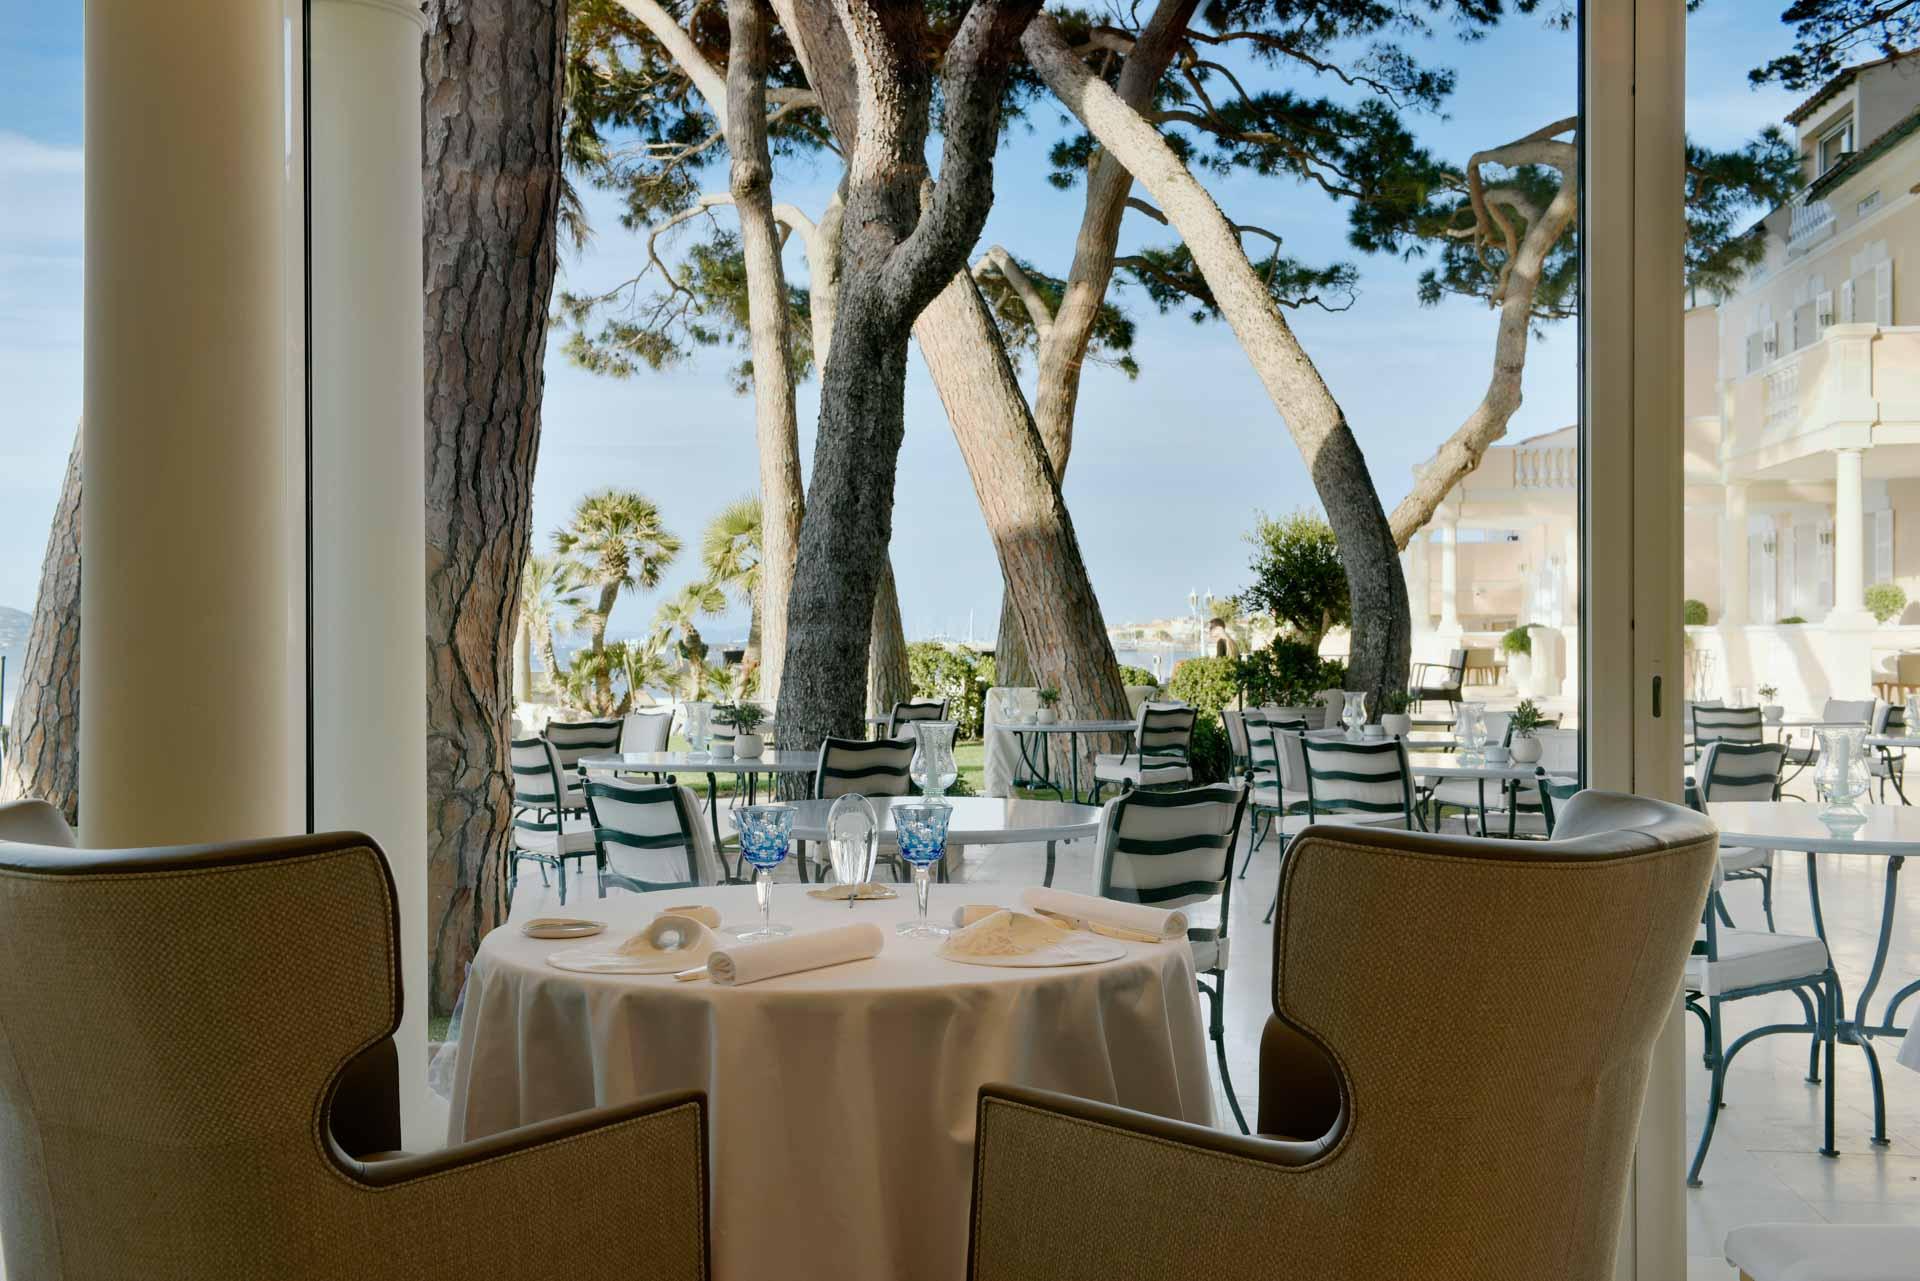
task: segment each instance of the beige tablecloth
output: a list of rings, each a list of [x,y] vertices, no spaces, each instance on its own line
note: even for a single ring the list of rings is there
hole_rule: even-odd
[[[774,917],[804,930],[866,919],[886,931],[886,949],[873,960],[732,988],[655,976],[586,975],[553,969],[543,958],[574,943],[528,939],[511,922],[484,939],[470,974],[452,1097],[449,1140],[459,1142],[582,1109],[681,1087],[704,1088],[710,1100],[715,1275],[718,1281],[907,1281],[964,1275],[976,1092],[988,1080],[1021,1083],[1211,1124],[1209,1057],[1188,945],[1126,943],[1126,958],[1087,967],[1026,970],[961,965],[935,956],[933,942],[898,938],[893,925],[914,913],[910,886],[896,900],[856,905],[823,903],[784,883],[775,892]],[[580,913],[613,922],[604,940],[621,940],[667,903],[709,902],[733,925],[755,916],[750,887],[726,887],[584,901]],[[946,920],[964,903],[1017,904],[1017,886],[935,886],[932,914]]]

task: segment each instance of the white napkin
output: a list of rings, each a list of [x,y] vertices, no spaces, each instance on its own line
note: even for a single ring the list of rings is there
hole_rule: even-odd
[[[988,915],[972,922],[952,934],[940,950],[943,956],[1014,956],[1033,953],[1045,948],[1058,945],[1069,936],[1068,928],[1046,918],[1001,908],[992,910]]]
[[[1141,936],[1144,941],[1184,938],[1190,925],[1186,913],[1044,887],[1028,887],[1021,892],[1021,905],[1032,912],[1047,913],[1067,919],[1080,927],[1125,932],[1125,936]]]
[[[710,981],[721,986],[745,984],[794,973],[871,958],[883,950],[884,934],[869,922],[792,935],[762,942],[746,943],[714,951],[706,960]]]
[[[962,929],[1005,909],[997,905],[971,904],[954,909],[953,922],[954,927]]]
[[[615,954],[647,965],[655,972],[668,972],[696,966],[709,957],[717,942],[712,930],[702,921],[689,916],[661,913],[643,930],[627,939],[613,950]]]
[[[722,921],[719,910],[709,905],[695,904],[667,906],[658,914],[686,917],[699,921],[711,929],[717,929]]]

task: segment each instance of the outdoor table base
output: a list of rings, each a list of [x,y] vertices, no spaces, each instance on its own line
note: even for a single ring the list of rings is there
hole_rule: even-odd
[[[1129,720],[1090,720],[996,726],[1014,734],[1025,775],[1015,781],[1054,791],[1059,801],[1086,804],[1094,803],[1093,796],[1102,788],[1098,780],[1091,780],[1090,790],[1082,791],[1080,776],[1080,756],[1078,744],[1080,734],[1133,734],[1137,729],[1137,722]],[[1069,743],[1069,777],[1064,785],[1052,777],[1051,752],[1044,749],[1046,737],[1060,734],[1067,734]],[[1043,745],[1040,765],[1033,761],[1030,739]]]

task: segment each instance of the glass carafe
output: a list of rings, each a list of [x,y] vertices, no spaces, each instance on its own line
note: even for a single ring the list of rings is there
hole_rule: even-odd
[[[1367,704],[1368,694],[1364,691],[1347,691],[1343,693],[1344,701],[1342,720],[1346,727],[1348,739],[1359,739],[1363,733],[1363,728],[1367,720]]]
[[[1458,750],[1463,764],[1479,764],[1484,762],[1484,748],[1486,741],[1486,727],[1483,708],[1477,703],[1461,703],[1458,708],[1454,727]]]
[[[827,827],[830,863],[836,882],[842,886],[857,887],[871,880],[876,858],[880,819],[875,807],[865,796],[851,792],[836,799],[829,811]]]
[[[951,721],[919,721],[913,723],[917,745],[909,769],[911,781],[922,789],[923,795],[930,801],[940,800],[957,778],[957,764],[953,749],[957,725]]]
[[[1822,817],[1864,817],[1858,806],[1859,799],[1869,788],[1869,774],[1864,745],[1865,731],[1858,729],[1823,729],[1818,731],[1819,761],[1815,775],[1816,786],[1824,801]]]

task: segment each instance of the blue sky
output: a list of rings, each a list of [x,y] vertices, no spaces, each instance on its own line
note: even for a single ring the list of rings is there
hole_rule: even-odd
[[[1190,589],[1227,594],[1245,583],[1246,548],[1240,537],[1255,513],[1314,505],[1312,488],[1281,422],[1225,326],[1158,314],[1137,289],[1116,295],[1138,322],[1139,379],[1098,367],[1086,373],[1065,490],[1109,623],[1182,613]],[[0,0],[0,435],[0,605],[30,608],[57,487],[81,408],[81,6]],[[1209,182],[1228,215],[1281,231],[1289,252],[1311,261],[1350,258],[1362,269],[1358,304],[1335,316],[1306,310],[1291,319],[1349,417],[1390,507],[1421,462],[1473,406],[1485,386],[1494,328],[1488,311],[1467,301],[1421,309],[1412,290],[1422,264],[1353,255],[1341,210],[1293,183],[1240,178]],[[581,372],[553,350],[549,357],[543,450],[536,482],[536,539],[543,548],[579,494],[607,483],[648,493],[689,546],[713,512],[756,486],[752,404],[728,390],[725,353],[619,382]],[[999,596],[998,568],[962,460],[917,355],[908,380],[908,435],[900,463],[893,551],[908,634],[992,632]],[[1422,143],[1455,160],[1570,113],[1575,95],[1575,37],[1517,18],[1483,41],[1466,45],[1444,33],[1416,47],[1422,59],[1458,70],[1460,84],[1444,116],[1413,119]],[[1772,7],[1715,0],[1689,22],[1689,129],[1699,141],[1728,146],[1781,117],[1794,96],[1748,89],[1745,71],[1786,45]],[[1058,275],[1067,271],[1082,193],[1056,191],[1045,182],[1047,147],[1060,131],[1057,110],[1042,102],[1014,129],[998,159],[996,204],[983,238]],[[1533,348],[1513,437],[1564,427],[1575,415],[1575,331],[1561,325]],[[645,257],[638,237],[620,228],[607,199],[587,194],[598,235],[588,251],[565,261],[563,285],[586,290],[633,274]],[[837,176],[827,160],[783,166],[777,174],[778,197],[817,213]],[[612,624],[616,636],[645,629],[656,597],[623,602]],[[802,448],[810,459],[818,385],[801,387]],[[1130,219],[1122,247],[1166,242],[1157,225]],[[696,573],[691,554],[669,575],[662,594]],[[712,636],[742,629],[738,618],[715,623]],[[795,248],[788,270],[805,276]]]

